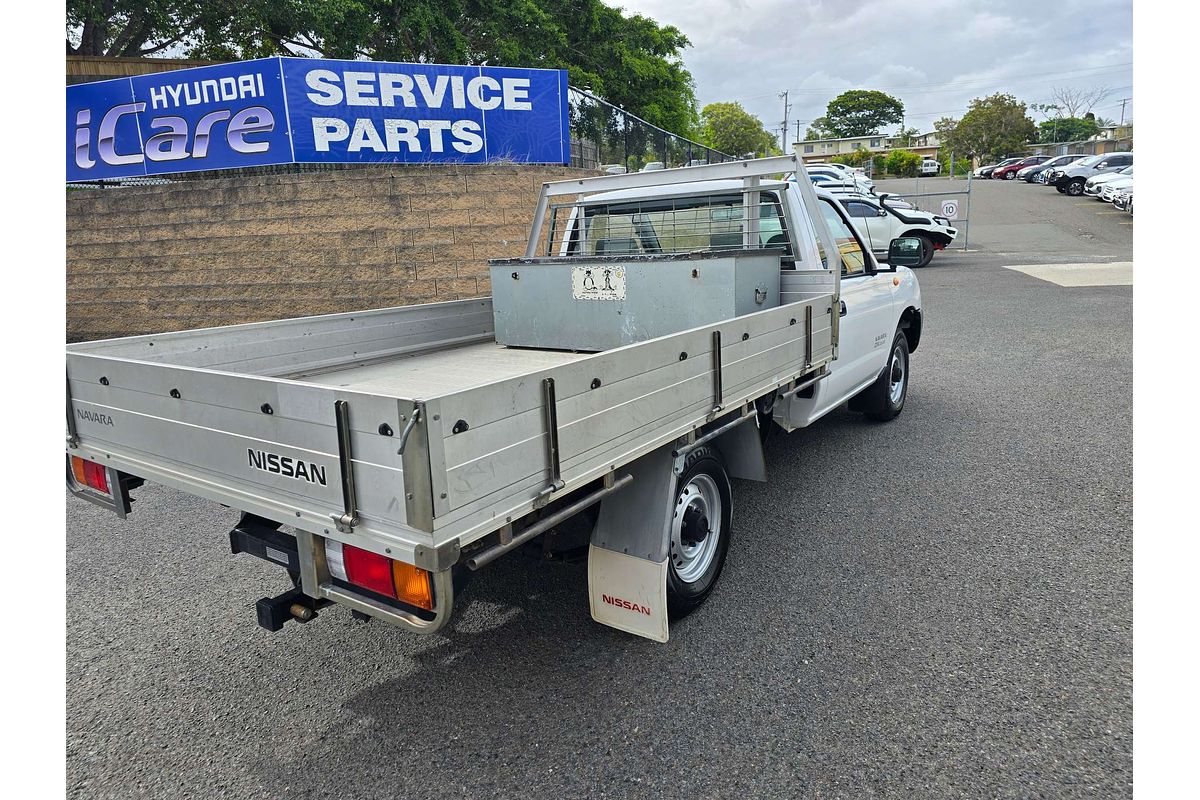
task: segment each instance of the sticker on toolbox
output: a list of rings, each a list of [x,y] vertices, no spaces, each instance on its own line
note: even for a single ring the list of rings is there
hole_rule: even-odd
[[[625,268],[621,266],[594,265],[573,266],[572,273],[572,295],[575,300],[624,300],[626,296],[626,281]]]

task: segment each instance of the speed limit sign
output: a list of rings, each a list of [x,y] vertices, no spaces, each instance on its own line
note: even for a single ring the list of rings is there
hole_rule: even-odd
[[[941,215],[953,221],[957,216],[958,212],[958,200],[943,200],[941,203]]]

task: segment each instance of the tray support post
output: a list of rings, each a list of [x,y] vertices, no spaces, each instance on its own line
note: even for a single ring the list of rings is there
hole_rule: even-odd
[[[342,533],[352,533],[359,520],[353,470],[353,461],[351,445],[351,433],[348,401],[338,399],[335,403],[335,411],[338,445],[338,450],[344,509],[342,514],[332,514],[337,530]]]

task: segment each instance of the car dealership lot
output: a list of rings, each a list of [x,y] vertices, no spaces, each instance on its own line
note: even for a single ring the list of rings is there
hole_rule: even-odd
[[[946,251],[920,272],[927,318],[905,412],[886,429],[845,411],[788,437],[777,431],[767,447],[771,484],[741,483],[734,539],[719,597],[673,628],[666,646],[629,637],[588,620],[584,565],[514,558],[482,570],[461,599],[464,611],[448,633],[422,639],[376,622],[360,626],[342,609],[271,635],[253,624],[253,608],[265,582],[283,591],[283,574],[261,561],[226,553],[236,512],[158,486],[143,487],[128,521],[68,498],[67,794],[74,797],[187,796],[625,797],[1122,796],[1131,782],[1130,287],[1062,286],[1006,266],[1131,262],[1132,229],[1105,204],[1018,182],[976,181],[972,186],[970,252]],[[920,191],[944,191],[966,182],[922,179]],[[817,464],[842,469],[841,483],[816,479]],[[879,191],[913,192],[913,181],[880,182]]]

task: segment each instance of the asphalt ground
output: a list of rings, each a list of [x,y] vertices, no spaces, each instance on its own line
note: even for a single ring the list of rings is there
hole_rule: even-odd
[[[973,253],[942,252],[920,274],[927,318],[904,414],[886,425],[840,410],[808,429],[769,440],[770,484],[736,484],[735,536],[723,578],[706,606],[673,627],[667,645],[634,638],[589,621],[584,565],[511,557],[476,575],[447,634],[421,638],[377,622],[359,625],[341,608],[272,635],[254,625],[253,601],[287,588],[283,572],[251,557],[229,555],[227,535],[237,512],[161,487],[145,485],[127,522],[74,498],[67,498],[67,795],[76,798],[190,797],[469,798],[1127,797],[1131,795],[1131,288],[1118,286],[1064,288],[1002,267],[1063,259],[1131,260],[1131,227],[1044,187],[981,181],[973,186]]]

